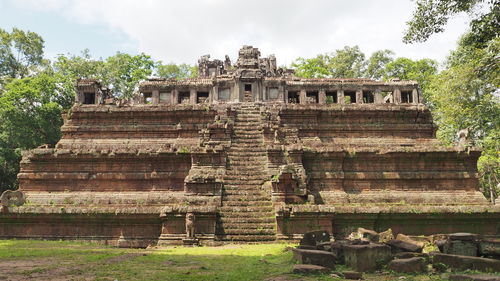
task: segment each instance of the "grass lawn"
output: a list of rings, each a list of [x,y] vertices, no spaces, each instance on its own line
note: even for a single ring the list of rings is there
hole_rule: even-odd
[[[53,241],[0,240],[0,280],[262,280],[275,281],[298,280],[343,280],[326,275],[306,276],[291,274],[293,264],[292,253],[288,248],[295,245],[285,244],[228,245],[218,247],[175,247],[152,249],[119,249],[94,244],[77,242]],[[436,275],[420,275],[416,276],[385,273],[365,274],[365,280],[446,280],[446,278]],[[346,270],[340,267],[336,270]]]

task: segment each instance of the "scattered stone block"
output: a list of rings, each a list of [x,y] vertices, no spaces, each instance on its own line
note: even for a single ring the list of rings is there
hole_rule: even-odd
[[[317,248],[316,246],[306,245],[299,245],[298,244],[297,249],[303,249],[312,250],[316,250]]]
[[[363,279],[362,274],[362,272],[350,271],[343,271],[341,273],[345,279],[352,280],[361,280]]]
[[[396,238],[396,240],[398,240],[403,241],[408,243],[417,245],[423,248],[425,243],[417,241],[411,238],[410,237],[403,234],[398,234]]]
[[[293,255],[294,259],[303,264],[310,264],[322,266],[333,269],[335,269],[336,257],[333,253],[325,251],[315,250],[293,249]]]
[[[469,269],[472,270],[476,270],[488,272],[489,271],[500,272],[500,260],[484,258],[467,256],[453,255],[440,253],[436,253],[431,255],[433,264],[440,263],[444,264],[449,267],[456,270],[465,270]]]
[[[400,252],[398,253],[397,253],[393,256],[397,259],[404,259],[418,257],[427,258],[430,256],[426,253],[422,253],[410,252]]]
[[[478,246],[479,254],[482,256],[500,258],[500,238],[483,238],[478,241]]]
[[[394,236],[391,228],[388,229],[388,230],[379,233],[379,242],[383,243],[388,241],[394,239]]]
[[[389,241],[385,243],[390,246],[392,250],[393,253],[404,252],[422,252],[423,247],[416,244],[409,243],[401,240],[394,239]]]
[[[331,249],[330,249],[333,254],[336,255],[337,259],[337,263],[341,264],[345,264],[345,260],[344,247],[348,245],[350,245],[350,241],[346,240],[337,240],[339,241],[332,242],[331,245]]]
[[[348,245],[344,247],[345,263],[350,267],[357,271],[362,272],[369,272],[374,271],[386,264],[392,259],[391,250],[389,246],[382,244],[370,244],[366,245]]]
[[[400,259],[396,259],[389,262],[388,267],[389,269],[399,273],[418,273],[425,272],[427,269],[427,264],[424,258],[420,257],[414,257],[412,258]]]
[[[376,232],[375,231],[363,228],[358,228],[358,232],[360,237],[372,242],[379,242],[379,234]]]
[[[322,274],[329,273],[331,270],[328,268],[321,266],[309,264],[295,264],[293,267],[293,273],[300,274]]]
[[[315,246],[323,242],[327,242],[330,241],[330,234],[326,231],[315,231],[311,232],[306,232],[300,242],[300,245],[306,245]]]
[[[447,240],[443,247],[443,253],[455,255],[472,256],[478,256],[478,246],[476,241],[478,235],[469,233],[454,233],[449,235]]]
[[[483,274],[452,274],[449,276],[449,280],[454,281],[500,281],[500,276],[496,276]]]
[[[447,241],[445,240],[438,240],[434,241],[434,243],[438,248],[440,252],[444,252],[444,245],[445,245]]]

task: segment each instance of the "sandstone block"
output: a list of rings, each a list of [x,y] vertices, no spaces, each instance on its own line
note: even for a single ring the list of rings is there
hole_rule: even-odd
[[[500,276],[496,276],[483,274],[452,274],[449,276],[449,280],[454,281],[500,281]]]
[[[454,255],[438,253],[431,255],[433,264],[438,263],[442,263],[451,268],[457,270],[464,270],[471,269],[469,270],[489,271],[500,272],[500,260],[484,258],[467,256]]]
[[[303,264],[310,264],[322,266],[333,269],[335,269],[336,257],[333,253],[325,251],[315,250],[293,249],[293,255],[294,259]]]
[[[412,257],[414,258],[398,259],[393,260],[388,264],[388,268],[396,272],[403,273],[416,273],[425,272],[427,268],[427,264],[424,258],[418,257]]]
[[[344,247],[344,251],[345,259],[346,264],[355,270],[361,272],[369,272],[374,271],[390,261],[392,259],[391,250],[389,246],[381,244],[369,244],[367,245],[348,245]]]
[[[419,245],[406,242],[401,240],[394,239],[389,241],[385,243],[390,246],[393,252],[393,253],[402,252],[421,252],[423,248],[424,247],[419,246]]]
[[[297,264],[293,266],[293,273],[300,274],[316,274],[329,273],[330,271],[330,269],[325,267],[316,265],[308,264]]]
[[[300,245],[308,245],[315,246],[320,243],[330,241],[330,234],[326,231],[321,231],[323,230],[319,231],[306,232],[300,242]]]

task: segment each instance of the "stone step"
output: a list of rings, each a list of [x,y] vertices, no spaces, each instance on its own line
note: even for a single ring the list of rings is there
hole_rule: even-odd
[[[243,214],[241,215],[244,216],[246,215],[243,213],[248,213],[248,215],[254,214],[257,213],[265,213],[274,212],[274,208],[271,206],[224,206],[220,208],[222,213],[226,212],[230,212],[232,217],[236,216],[237,213]]]
[[[275,217],[265,217],[245,218],[237,218],[239,217],[233,218],[225,217],[221,217],[220,219],[223,224],[223,225],[227,223],[235,223],[233,224],[242,223],[269,223],[274,224],[277,222],[276,221]]]
[[[242,156],[254,157],[257,156],[263,156],[267,157],[267,151],[263,146],[259,147],[246,147],[238,145],[232,147],[227,151],[227,155],[230,156],[237,156],[235,157]]]
[[[230,229],[224,228],[224,233],[227,235],[271,235],[276,234],[276,230],[274,229],[244,229],[232,228]]]
[[[271,200],[265,201],[248,201],[242,200],[244,201],[235,200],[231,200],[223,199],[223,206],[232,206],[251,207],[267,207],[272,206],[272,204]]]
[[[231,190],[226,193],[222,196],[222,200],[225,202],[230,202],[234,201],[243,202],[252,201],[250,202],[263,201],[267,201],[271,202],[271,194],[267,195],[262,192],[256,191],[258,192],[255,192],[250,190],[244,191],[246,190],[240,190],[239,192],[236,190]]]
[[[226,206],[222,206],[219,215],[222,217],[228,217],[232,218],[239,217],[243,218],[245,217],[249,218],[258,217],[270,217],[275,215],[274,207],[270,206],[260,207],[244,206],[246,207]]]
[[[224,184],[231,187],[234,186],[235,188],[240,187],[253,187],[260,186],[266,181],[264,178],[251,176],[246,176],[242,177],[237,174],[228,174],[224,179]]]
[[[220,239],[224,241],[245,242],[249,242],[268,241],[275,241],[277,236],[273,235],[225,235]]]
[[[261,229],[272,230],[274,231],[276,227],[276,223],[247,223],[243,222],[241,223],[227,222],[223,222],[222,225],[223,229],[227,231],[227,230],[244,229],[248,229],[257,230]]]

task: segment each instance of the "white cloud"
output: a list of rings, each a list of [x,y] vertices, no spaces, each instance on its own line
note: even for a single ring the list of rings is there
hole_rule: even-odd
[[[410,19],[415,3],[410,1],[390,0],[373,1],[369,0],[345,1],[319,0],[304,1],[292,0],[257,0],[247,1],[225,0],[205,0],[201,1],[189,0],[177,1],[145,0],[139,1],[123,0],[17,0],[16,4],[61,14],[76,22],[83,24],[98,24],[124,33],[137,44],[139,51],[147,53],[166,62],[181,62],[194,63],[201,55],[210,54],[215,58],[223,58],[226,53],[234,60],[239,48],[244,44],[258,46],[264,56],[275,52],[279,64],[289,64],[296,57],[310,57],[319,53],[333,51],[347,45],[359,45],[367,55],[379,49],[390,49],[395,51],[397,56],[404,56],[415,58],[427,57],[442,60],[454,46],[459,35],[465,31],[467,25],[463,17],[453,20],[445,33],[436,35],[424,44],[405,45],[401,41],[406,21]]]

